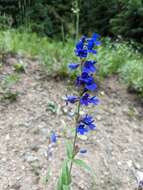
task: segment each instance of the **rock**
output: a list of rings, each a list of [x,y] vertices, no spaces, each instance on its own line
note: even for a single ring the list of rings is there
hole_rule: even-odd
[[[7,134],[5,139],[8,141],[9,139],[10,141],[10,136],[11,135]]]
[[[134,165],[135,169],[141,169],[141,167],[139,163],[135,162]]]
[[[117,162],[118,166],[121,166],[123,164],[121,162]]]
[[[127,165],[131,168],[133,164],[132,160],[128,160],[127,163]]]
[[[102,120],[102,116],[101,115],[97,115],[96,118],[99,122],[100,121]]]
[[[50,133],[49,129],[47,128],[43,128],[39,129],[39,130],[41,134],[42,135],[46,137],[49,137]]]
[[[37,157],[32,155],[33,154],[27,153],[26,154],[24,157],[24,160],[30,163],[38,160],[38,158]]]
[[[37,152],[39,148],[39,145],[35,143],[36,144],[32,144],[30,147],[31,150]]]
[[[38,152],[41,156],[42,154],[42,157],[46,157],[47,159],[47,149],[43,148],[41,148],[41,150],[40,148]]]
[[[71,112],[73,111],[69,112],[68,111],[68,116],[73,117],[75,114],[75,112]]]
[[[21,185],[16,183],[14,184],[9,188],[12,190],[12,189],[17,190],[19,190],[21,187]]]

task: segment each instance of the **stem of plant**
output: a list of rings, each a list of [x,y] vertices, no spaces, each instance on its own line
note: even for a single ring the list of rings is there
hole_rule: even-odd
[[[76,143],[77,137],[77,131],[75,127],[75,134],[73,144],[73,155],[71,156],[73,156],[71,161],[70,168],[70,174],[71,174],[73,163],[73,161],[75,154]],[[79,119],[80,113],[80,103],[79,101],[78,108],[76,122],[76,126],[77,124]]]
[[[73,144],[73,151],[72,158],[70,166],[70,176],[71,174],[73,163],[73,158],[74,160],[76,149],[75,151],[76,147],[77,135],[77,129],[76,128],[79,120],[80,114],[80,107],[81,105],[79,100],[78,104],[77,113],[76,121],[75,126],[76,124],[75,130],[75,134]],[[82,73],[82,65],[84,62],[83,58],[82,60],[81,58],[81,62],[80,67]],[[80,92],[80,96],[78,97],[82,98],[81,97],[83,93],[84,92]]]

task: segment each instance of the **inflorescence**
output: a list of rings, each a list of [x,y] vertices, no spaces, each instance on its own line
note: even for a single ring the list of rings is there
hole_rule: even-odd
[[[97,86],[95,82],[93,74],[96,72],[96,66],[95,68],[96,61],[88,60],[87,61],[88,55],[89,54],[96,54],[97,52],[94,48],[95,46],[99,46],[100,44],[99,37],[101,37],[97,34],[95,32],[91,38],[87,38],[86,36],[83,36],[76,45],[75,51],[76,57],[77,55],[80,59],[80,63],[73,63],[69,64],[70,71],[71,70],[75,70],[79,68],[80,68],[81,72],[82,73],[78,76],[77,77],[75,83],[76,87],[78,88],[80,92],[79,96],[71,95],[73,96],[68,96],[66,97],[66,101],[67,105],[69,103],[73,104],[78,102],[81,105],[87,106],[90,104],[97,105],[99,102],[98,98],[96,96],[92,96],[88,93],[95,91],[97,88]],[[85,134],[91,130],[94,130],[96,127],[93,120],[92,116],[88,115],[85,115],[85,116],[79,119],[78,120],[76,128],[77,133],[81,134],[79,135],[83,135]]]
[[[80,63],[73,63],[69,64],[69,69],[73,71],[74,70],[80,69],[81,72],[79,76],[77,76],[75,83],[75,85],[78,89],[79,93],[80,92],[78,96],[74,95],[66,96],[65,100],[66,104],[71,103],[71,104],[78,103],[78,108],[82,105],[84,106],[88,106],[89,104],[96,105],[100,102],[96,96],[92,96],[88,93],[95,91],[97,89],[97,85],[96,84],[93,76],[96,71],[96,66],[95,68],[96,61],[91,60],[87,60],[89,54],[97,54],[97,50],[93,49],[101,44],[99,40],[100,36],[97,34],[95,32],[91,38],[84,36],[77,42],[75,49],[75,55],[79,57],[80,59]],[[78,114],[76,124],[76,133],[81,135],[85,135],[87,133],[92,130],[95,130],[96,126],[95,126],[93,118],[89,115],[87,114],[81,118],[78,112]],[[52,132],[51,138],[51,142],[56,142],[57,140],[57,136],[53,133]]]

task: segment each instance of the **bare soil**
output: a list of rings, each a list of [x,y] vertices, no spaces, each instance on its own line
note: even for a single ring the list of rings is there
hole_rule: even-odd
[[[16,83],[9,87],[12,92],[18,92],[17,100],[12,102],[8,99],[2,99],[0,103],[0,190],[54,190],[59,173],[59,169],[65,156],[65,139],[72,139],[72,134],[70,128],[74,126],[74,121],[75,107],[71,106],[67,107],[63,99],[64,95],[74,93],[73,87],[70,86],[67,79],[60,81],[46,76],[42,66],[36,61],[16,57],[9,56],[3,65],[0,70],[0,80],[1,84],[5,77],[9,74],[16,73],[13,68],[13,64],[17,63],[21,59],[25,66],[25,73],[18,74],[20,78]],[[87,149],[87,153],[83,155],[78,154],[78,157],[84,159],[92,168],[95,172],[95,177],[83,170],[77,167],[73,167],[73,179],[72,190],[135,190],[137,187],[137,172],[143,172],[143,107],[137,100],[136,96],[128,93],[125,86],[120,82],[116,76],[114,76],[104,80],[100,85],[98,96],[100,99],[100,105],[96,107],[90,107],[81,111],[81,114],[89,112],[94,116],[97,127],[96,131],[83,138],[79,137],[79,147]],[[51,131],[55,131],[58,135],[58,142],[52,147],[52,156],[49,151],[49,137]],[[3,97],[3,89],[1,88],[0,96]],[[51,110],[51,103],[53,106]]]

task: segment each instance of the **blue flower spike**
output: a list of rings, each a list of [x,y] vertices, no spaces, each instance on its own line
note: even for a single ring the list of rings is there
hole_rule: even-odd
[[[90,38],[83,36],[77,43],[75,47],[75,55],[80,58],[80,64],[78,63],[73,63],[69,64],[70,71],[71,70],[75,70],[79,68],[80,66],[81,73],[76,79],[75,84],[78,89],[79,89],[80,93],[79,97],[77,96],[67,96],[65,100],[67,104],[69,103],[73,104],[77,102],[82,106],[87,106],[91,104],[95,106],[99,104],[99,100],[96,96],[92,96],[88,93],[93,92],[97,89],[97,86],[94,79],[94,74],[96,71],[96,61],[86,59],[88,58],[88,54],[93,53],[91,54],[95,54],[98,52],[94,49],[101,44],[99,40],[100,36],[99,34],[95,33]],[[86,135],[88,132],[96,129],[96,125],[94,123],[92,116],[88,115],[86,115],[80,119],[77,124],[76,128],[76,132],[80,135]]]
[[[71,177],[72,167],[77,153],[83,154],[87,153],[87,149],[79,149],[79,147],[77,144],[77,138],[80,138],[82,140],[86,140],[88,139],[87,135],[89,134],[87,133],[93,132],[96,128],[93,117],[89,114],[81,115],[81,106],[86,106],[90,105],[95,106],[100,103],[99,102],[98,98],[94,95],[92,95],[97,88],[97,86],[95,80],[94,75],[96,71],[96,61],[92,60],[89,60],[88,58],[90,54],[96,55],[97,53],[96,49],[95,48],[101,44],[99,40],[100,36],[96,33],[94,33],[92,37],[88,38],[89,37],[84,36],[76,43],[74,51],[76,56],[80,59],[80,63],[70,63],[68,67],[72,71],[73,71],[77,70],[79,74],[76,78],[75,82],[75,86],[78,92],[77,95],[69,95],[64,98],[67,105],[70,103],[71,104],[77,104],[77,112],[75,112],[76,117],[75,118],[76,123],[75,126],[75,130],[74,128],[75,133],[73,141],[73,144],[69,143],[67,143],[67,154],[68,161],[67,163],[67,158],[64,164],[64,167],[62,169],[61,175],[58,182],[58,188],[62,189],[66,186],[65,185],[61,179],[66,178],[66,184],[68,184],[67,188],[70,188],[71,184]],[[52,148],[56,145],[54,145],[57,141],[57,136],[54,131],[53,133],[52,131],[50,138],[49,150],[49,154],[50,156],[52,152]],[[80,163],[85,165],[83,161],[79,159],[76,160]]]

